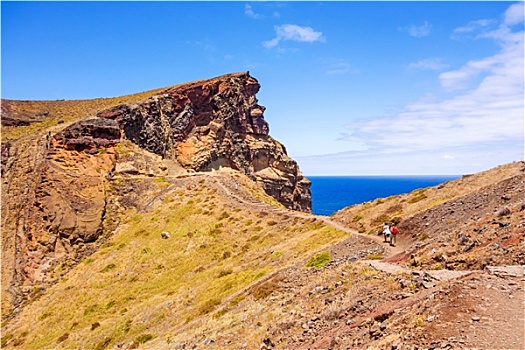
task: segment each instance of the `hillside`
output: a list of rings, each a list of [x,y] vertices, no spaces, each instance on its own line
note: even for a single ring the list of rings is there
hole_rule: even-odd
[[[383,223],[390,222],[398,223],[398,227],[403,234],[401,243],[405,249],[404,253],[389,260],[405,261],[410,258],[412,264],[428,268],[457,270],[462,269],[482,269],[489,265],[525,265],[524,241],[525,231],[525,192],[525,162],[514,162],[474,175],[467,175],[455,181],[450,181],[435,187],[419,189],[407,194],[378,199],[359,205],[348,207],[332,215],[333,219],[342,223],[347,227],[373,235],[381,232]]]
[[[47,102],[9,101],[9,136],[2,138],[2,348],[37,349],[378,349],[522,349],[525,345],[524,295],[525,233],[525,162],[515,162],[437,186],[348,207],[329,217],[310,214],[309,184],[281,144],[269,136],[269,129],[255,95],[260,85],[246,73],[235,73],[211,79],[103,101],[59,101],[75,112],[63,124]],[[395,222],[401,230],[396,247],[390,247],[377,233],[384,222]]]

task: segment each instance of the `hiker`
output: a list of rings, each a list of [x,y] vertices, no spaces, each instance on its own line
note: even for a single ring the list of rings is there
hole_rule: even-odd
[[[45,136],[46,140],[46,148],[50,149],[51,139],[51,135],[52,135],[50,131],[49,130]]]
[[[236,181],[235,185],[235,189],[238,190],[238,182]]]
[[[392,234],[390,238],[390,246],[395,246],[395,245],[397,242],[397,238],[398,230],[396,226],[392,226],[391,231]]]
[[[386,242],[390,239],[391,233],[388,223],[385,223],[383,227],[384,241],[385,242]]]

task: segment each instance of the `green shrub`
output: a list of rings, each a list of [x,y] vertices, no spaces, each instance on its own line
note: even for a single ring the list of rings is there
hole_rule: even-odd
[[[234,272],[230,269],[226,270],[221,270],[218,275],[218,279],[219,278],[232,274]]]
[[[207,314],[214,310],[215,307],[221,303],[221,300],[217,298],[213,298],[209,300],[208,300],[202,304],[199,308],[199,314],[202,315]]]
[[[10,340],[14,337],[13,334],[7,334],[1,337],[1,347],[4,348]]]
[[[132,321],[128,319],[125,323],[123,323],[125,324],[119,327],[124,333],[128,333],[130,331],[132,323]]]
[[[278,286],[276,282],[272,280],[261,284],[257,286],[253,289],[252,294],[256,300],[260,300],[265,298],[272,294],[272,293]]]
[[[52,315],[52,314],[48,312],[45,312],[41,314],[39,318],[39,320],[43,320],[47,318]]]
[[[245,299],[247,297],[244,295],[240,295],[230,300],[229,305],[230,306],[235,306]]]
[[[107,272],[114,269],[115,267],[116,269],[116,265],[112,263],[108,265],[101,270],[101,272]]]
[[[224,212],[222,212],[218,218],[219,221],[229,217],[230,216],[229,213],[228,214],[225,210]]]
[[[408,202],[412,204],[415,203],[416,203],[427,198],[427,196],[423,193],[421,193],[411,198]]]
[[[424,318],[422,316],[416,315],[415,317],[414,315],[413,322],[414,328],[416,328],[423,327],[425,323]]]
[[[367,259],[372,260],[378,260],[382,259],[382,255],[380,254],[369,254],[367,257]]]
[[[313,257],[309,259],[306,265],[306,267],[312,268],[310,267],[316,268],[324,266],[328,264],[330,260],[330,255],[329,251],[324,251],[318,255]]]
[[[411,192],[412,197],[408,202],[412,204],[420,201],[428,197],[425,195],[426,189],[418,189]]]
[[[393,213],[402,212],[403,208],[401,204],[398,203],[390,207],[386,210],[386,213],[392,214]]]
[[[215,319],[220,318],[222,316],[227,313],[228,310],[224,308],[219,310],[213,315],[214,320]]]
[[[281,251],[275,251],[271,254],[271,258],[273,259],[277,259],[280,258],[283,254],[283,252]]]
[[[93,304],[95,305],[92,305],[85,309],[84,314],[84,316],[86,316],[94,312],[98,309],[98,305],[97,304]]]
[[[151,334],[141,334],[143,335],[139,335],[135,340],[137,342],[142,344],[145,343],[150,340],[154,338],[155,337]]]
[[[372,226],[382,225],[383,224],[390,221],[390,216],[387,215],[387,214],[383,214],[379,216],[372,220],[371,225],[372,223]]]
[[[107,348],[110,343],[112,339],[107,337],[105,337],[102,341],[98,343],[94,350],[103,350]]]

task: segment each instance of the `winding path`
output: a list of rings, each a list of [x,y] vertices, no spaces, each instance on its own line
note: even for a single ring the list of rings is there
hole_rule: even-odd
[[[386,248],[387,253],[385,258],[390,257],[403,252],[405,248],[402,242],[397,242],[398,244],[393,247],[384,243],[383,236],[373,235],[369,235],[361,233],[354,229],[350,228],[339,222],[332,220],[329,216],[319,215],[304,212],[296,211],[282,207],[279,208],[263,202],[257,202],[252,199],[245,199],[250,198],[248,194],[244,196],[239,195],[240,191],[242,191],[242,186],[239,186],[239,189],[234,190],[227,185],[230,179],[225,179],[223,175],[219,173],[212,173],[218,181],[216,183],[225,193],[229,197],[234,198],[241,203],[259,208],[259,209],[264,208],[269,211],[276,213],[285,213],[289,216],[305,219],[312,219],[314,218],[322,221],[326,224],[337,229],[352,235],[357,235],[366,238],[382,245]]]

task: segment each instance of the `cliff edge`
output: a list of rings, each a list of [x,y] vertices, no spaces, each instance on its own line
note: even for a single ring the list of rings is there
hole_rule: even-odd
[[[230,168],[244,174],[278,202],[290,209],[307,212],[311,210],[310,182],[302,175],[296,162],[287,155],[284,147],[270,136],[268,125],[263,116],[265,107],[259,105],[255,96],[261,85],[247,73],[236,73],[121,98],[78,101],[2,101],[2,122],[7,121],[8,135],[24,135],[20,137],[8,137],[2,141],[2,318],[7,317],[13,310],[18,311],[27,301],[35,299],[85,257],[93,253],[117,228],[122,218],[120,211],[139,207],[138,200],[154,197],[158,191],[153,178],[161,182],[194,173]],[[111,175],[132,177],[119,186]],[[178,170],[170,175],[168,168]],[[73,117],[65,118],[68,110]],[[147,178],[154,184],[145,185]]]
[[[260,88],[258,81],[247,73],[230,74],[207,80],[185,84],[171,88],[138,103],[124,104],[99,112],[98,117],[117,121],[125,138],[145,149],[164,158],[176,160],[186,169],[196,171],[209,171],[223,167],[228,167],[242,172],[261,184],[266,192],[289,209],[311,212],[310,182],[304,177],[295,161],[288,156],[284,146],[269,136],[269,127],[264,118],[265,107],[258,104],[256,95]]]

